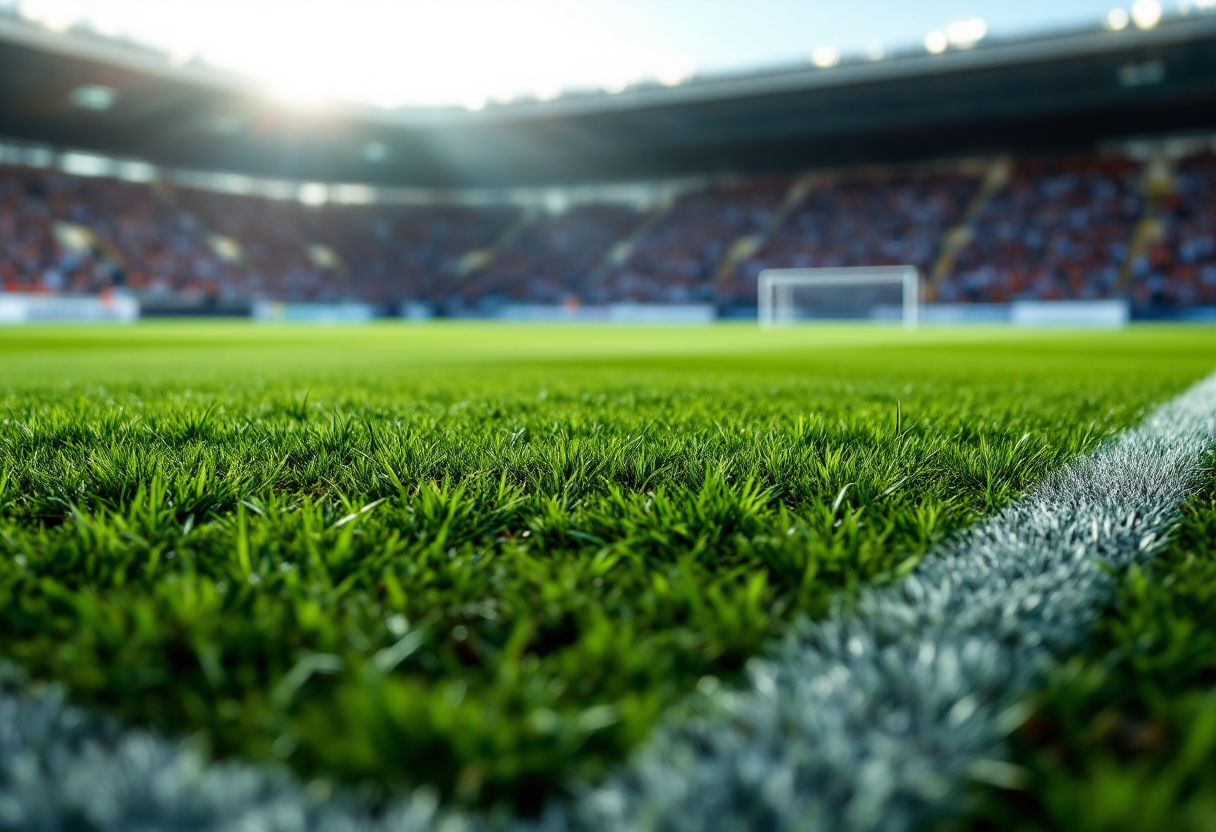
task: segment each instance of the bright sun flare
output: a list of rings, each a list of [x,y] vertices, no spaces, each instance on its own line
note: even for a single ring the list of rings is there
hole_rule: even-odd
[[[588,0],[576,4],[547,0],[508,4],[489,0],[419,0],[407,4],[374,0],[349,0],[341,5],[305,0],[217,0],[204,4],[154,0],[24,0],[16,5],[24,16],[60,30],[84,20],[104,34],[121,34],[165,48],[177,62],[197,58],[265,81],[271,91],[303,104],[334,96],[391,107],[407,104],[462,104],[477,110],[490,100],[507,101],[525,94],[548,99],[566,89],[582,87],[617,91],[644,77],[688,77],[694,68],[688,58],[652,43],[635,28],[637,4]]]

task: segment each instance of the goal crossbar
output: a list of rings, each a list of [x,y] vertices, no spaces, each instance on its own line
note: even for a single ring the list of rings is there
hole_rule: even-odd
[[[898,284],[902,286],[902,315],[905,328],[916,328],[919,322],[920,292],[920,274],[916,266],[876,266],[862,267],[768,269],[760,272],[757,285],[758,299],[758,322],[763,327],[771,327],[783,321],[779,313],[791,307],[793,290],[798,287],[817,286],[857,286],[879,284]]]

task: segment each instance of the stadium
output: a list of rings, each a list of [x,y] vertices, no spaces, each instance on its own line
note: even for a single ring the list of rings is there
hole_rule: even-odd
[[[1004,830],[1216,830],[1216,1],[1093,2],[693,0],[378,2],[0,0],[0,830],[23,832],[802,830],[973,832]]]

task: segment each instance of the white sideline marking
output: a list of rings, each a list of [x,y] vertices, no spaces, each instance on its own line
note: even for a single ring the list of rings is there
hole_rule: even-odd
[[[492,822],[436,813],[432,793],[422,791],[373,822],[348,796],[319,803],[283,773],[243,764],[207,765],[185,747],[137,730],[123,730],[64,704],[61,693],[0,693],[0,829],[47,831],[74,828],[87,817],[98,830],[243,830],[336,832],[487,828],[536,832],[631,830],[876,830],[899,832],[956,810],[969,774],[1000,775],[1003,739],[1016,721],[1016,701],[1057,657],[1077,648],[1109,599],[1115,579],[1096,560],[1118,568],[1158,551],[1184,499],[1199,486],[1200,466],[1216,432],[1216,374],[1156,410],[1142,423],[1054,473],[1024,498],[929,555],[913,574],[895,586],[865,591],[855,605],[818,622],[803,621],[765,658],[749,663],[749,687],[697,696],[692,719],[662,726],[626,769],[566,804],[552,806],[541,820]]]

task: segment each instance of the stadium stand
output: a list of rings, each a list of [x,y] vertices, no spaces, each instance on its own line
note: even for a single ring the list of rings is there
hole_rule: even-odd
[[[515,229],[515,233],[499,243],[488,265],[460,283],[460,296],[469,304],[495,305],[507,302],[562,303],[582,297],[593,272],[614,243],[626,237],[642,219],[641,213],[632,207],[612,204],[587,204],[573,207],[562,213],[537,217]]]
[[[6,137],[0,144],[0,286],[8,291],[95,292],[120,284],[141,297],[236,311],[256,300],[369,302],[389,311],[413,301],[453,314],[478,314],[509,304],[709,303],[743,313],[755,303],[755,276],[764,267],[914,263],[924,272],[930,302],[983,303],[1030,299],[1128,297],[1143,310],[1175,310],[1216,303],[1212,293],[1212,154],[1206,151],[1171,166],[1172,190],[1146,187],[1145,162],[1092,152],[1071,158],[1019,158],[1048,149],[1114,147],[1210,135],[1216,128],[1216,8],[1190,1],[1152,21],[1094,24],[931,49],[917,42],[875,56],[842,52],[830,68],[807,61],[730,73],[697,72],[671,86],[654,79],[612,91],[589,89],[470,108],[340,108],[319,118],[198,60],[184,68],[173,54],[116,40],[86,26],[49,31],[28,9],[0,9],[0,101]],[[639,186],[642,197],[610,196],[607,182]],[[356,205],[334,195],[345,187],[365,192]],[[174,140],[148,141],[172,125]],[[316,198],[301,204],[305,181]],[[567,208],[550,212],[551,196]]]
[[[773,233],[764,246],[742,266],[735,278],[720,292],[725,299],[738,301],[754,299],[756,275],[765,268],[818,267],[912,264],[927,272],[934,263],[944,232],[959,221],[978,184],[976,177],[957,173],[906,173],[876,172],[825,178]]]
[[[972,228],[972,241],[958,253],[953,271],[937,285],[938,301],[999,302],[1021,299],[1053,300],[1110,297],[1117,291],[1120,268],[1126,256],[1134,226],[1145,208],[1140,191],[1140,166],[1127,159],[1090,156],[1019,161],[1007,184],[990,198],[982,208]]]
[[[209,232],[188,213],[175,206],[161,188],[107,178],[85,178],[49,171],[0,167],[0,251],[0,274],[8,291],[27,291],[88,293],[123,286],[144,296],[200,299],[220,296],[247,297],[253,286],[239,265],[220,256],[211,245]]]
[[[89,291],[97,288],[96,264],[88,253],[68,248],[58,239],[54,229],[55,217],[45,196],[45,177],[33,171],[0,165],[0,284],[6,291]]]
[[[1134,301],[1143,306],[1174,308],[1216,304],[1216,154],[1209,152],[1182,159],[1177,168],[1174,191],[1165,197],[1161,212],[1162,229],[1159,240],[1136,259],[1132,268]]]
[[[755,277],[762,268],[913,263],[932,279],[930,290],[937,302],[976,303],[1127,296],[1142,310],[1178,310],[1216,303],[1216,155],[1208,149],[1177,161],[1165,194],[1149,193],[1145,163],[1109,154],[1024,159],[1002,168],[1001,182],[985,178],[981,164],[827,172],[806,176],[761,176],[708,183],[650,208],[617,202],[583,202],[556,213],[513,205],[423,204],[303,204],[296,201],[102,177],[73,176],[51,168],[0,166],[0,283],[6,291],[93,292],[122,285],[146,300],[227,301],[364,301],[390,309],[414,300],[453,314],[473,314],[511,304],[714,303],[744,309],[755,302]]]
[[[347,276],[337,263],[327,262],[310,251],[309,241],[299,226],[297,215],[300,206],[296,203],[257,196],[242,196],[209,192],[191,188],[180,188],[175,193],[180,204],[209,228],[240,245],[241,258],[248,267],[246,290],[250,296],[299,301],[338,301],[358,293],[358,289],[348,284]]]
[[[166,192],[153,186],[105,178],[83,178],[53,172],[41,181],[55,217],[87,228],[117,267],[113,282],[151,296],[179,296],[187,298],[241,297],[251,289],[249,281],[240,265],[226,260],[213,249],[207,232],[192,215],[173,204]]]
[[[624,262],[611,268],[594,289],[592,301],[619,300],[643,302],[685,302],[713,300],[715,276],[734,243],[766,230],[792,185],[789,177],[757,178],[682,195],[648,232],[637,239]]]
[[[412,299],[441,302],[452,295],[466,254],[490,248],[519,218],[519,210],[508,206],[476,207],[456,205],[418,206],[328,205],[323,208],[301,208],[301,226],[310,237],[337,252],[355,279],[361,299],[383,304]]]

